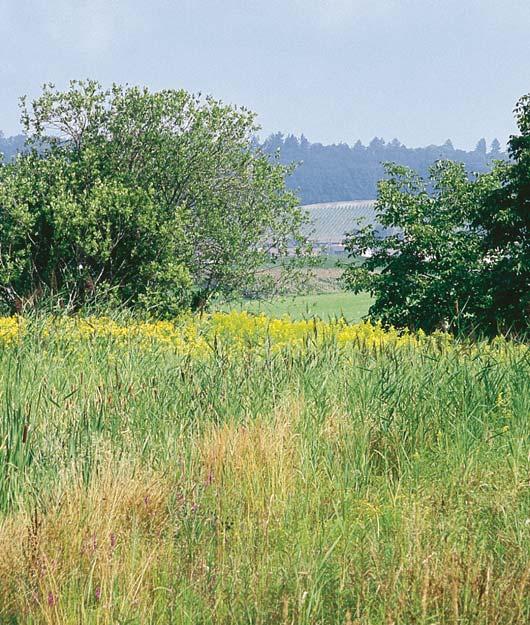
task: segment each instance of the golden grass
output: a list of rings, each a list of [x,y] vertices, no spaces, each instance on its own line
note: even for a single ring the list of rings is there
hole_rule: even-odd
[[[92,606],[102,613],[101,622],[113,623],[114,615],[133,605],[149,610],[155,585],[153,576],[159,563],[168,557],[165,535],[171,527],[169,502],[174,485],[165,477],[148,470],[136,470],[132,464],[125,462],[117,465],[111,461],[87,486],[74,476],[46,503],[4,519],[0,525],[0,595],[2,602],[0,614],[15,614],[44,623],[72,622],[70,594],[75,593],[80,597],[75,612],[80,619],[86,606]]]
[[[261,513],[265,510],[270,510],[279,502],[284,502],[294,493],[301,462],[296,430],[297,424],[300,418],[300,403],[289,402],[276,411],[272,418],[250,420],[245,424],[227,423],[207,428],[198,444],[204,468],[204,479],[214,484],[218,492],[230,502],[242,498],[249,514]]]
[[[185,619],[173,602],[178,602],[178,586],[188,585],[201,596],[213,622],[231,622],[227,599],[244,593],[246,600],[263,604],[268,597],[276,607],[262,622],[309,623],[318,604],[306,605],[321,580],[314,540],[304,558],[294,554],[297,543],[312,542],[302,518],[306,514],[292,505],[307,497],[321,523],[331,522],[334,514],[333,485],[321,477],[318,485],[304,474],[303,443],[296,430],[300,414],[296,407],[280,411],[272,418],[236,425],[209,426],[196,440],[197,475],[187,481],[181,476],[137,467],[131,462],[109,462],[86,486],[73,473],[45,505],[6,517],[0,525],[0,615],[16,615],[20,622],[55,624],[82,623],[114,624],[133,610],[139,623],[154,622],[157,601],[165,601],[180,619]],[[398,495],[391,504],[351,497],[346,523],[328,560],[339,570],[332,583],[358,589],[354,604],[344,612],[344,623],[368,624],[376,622],[367,616],[376,600],[382,606],[386,623],[403,623],[413,596],[419,608],[410,622],[430,623],[429,614],[443,615],[442,623],[524,623],[530,570],[517,564],[516,552],[511,557],[507,543],[506,562],[494,557],[473,532],[472,518],[461,521],[462,537],[449,532],[444,542],[439,500],[434,493]],[[191,558],[186,553],[186,535],[179,537],[180,528],[191,512],[210,518],[212,528],[204,544],[199,541]],[[350,433],[345,419],[335,413],[325,420],[321,436],[334,444]],[[385,555],[383,526],[395,517],[393,557]],[[290,571],[293,577],[274,588],[279,562]],[[283,535],[288,551],[278,560],[277,541]],[[203,494],[199,504],[190,503],[186,496],[200,489]],[[285,525],[287,517],[299,523],[297,532]],[[246,578],[241,574],[251,560],[254,569]],[[366,539],[359,541],[358,529],[363,527]],[[195,505],[204,506],[204,511],[193,511]],[[471,502],[470,517],[476,510]]]

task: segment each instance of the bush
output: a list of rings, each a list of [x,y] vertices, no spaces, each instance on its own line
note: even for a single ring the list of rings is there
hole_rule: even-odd
[[[525,331],[530,317],[530,96],[520,101],[516,110],[521,135],[511,137],[508,149],[513,162],[498,162],[490,173],[469,177],[462,165],[446,161],[436,163],[431,169],[426,181],[407,168],[390,164],[385,167],[389,178],[380,182],[377,206],[378,221],[392,233],[386,238],[378,237],[374,227],[362,227],[349,235],[346,242],[349,253],[355,256],[371,251],[371,255],[361,267],[349,266],[344,275],[345,285],[355,292],[369,290],[377,298],[370,311],[371,316],[388,324],[432,331],[439,328],[486,333]]]
[[[0,298],[11,311],[36,306],[50,299],[75,309],[102,298],[163,315],[173,315],[187,306],[203,307],[216,293],[229,294],[256,281],[265,259],[286,260],[289,241],[303,242],[299,231],[304,219],[295,196],[285,190],[285,169],[255,149],[252,139],[256,129],[253,113],[181,91],[168,90],[153,94],[146,89],[115,86],[107,91],[94,81],[72,82],[69,91],[59,93],[51,84],[44,87],[43,94],[28,106],[24,99],[22,120],[31,150],[0,170]]]

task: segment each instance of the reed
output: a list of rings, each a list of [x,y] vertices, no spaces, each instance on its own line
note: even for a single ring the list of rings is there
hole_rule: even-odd
[[[467,343],[445,338],[386,336],[382,329],[372,341],[369,331],[307,323],[304,329],[246,317],[181,322],[163,330],[116,322],[92,322],[39,320],[26,321],[0,347],[0,623],[13,624],[278,624],[397,624],[522,625],[530,622],[530,353],[526,345],[504,341]],[[181,348],[195,342],[200,350]]]

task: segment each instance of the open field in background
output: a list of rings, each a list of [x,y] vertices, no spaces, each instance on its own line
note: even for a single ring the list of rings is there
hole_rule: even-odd
[[[375,225],[377,222],[375,208],[376,200],[358,200],[354,201],[335,202],[304,205],[301,209],[306,210],[312,225],[306,228],[306,234],[316,241],[331,244],[341,244],[347,233],[355,229],[359,223],[366,225]]]
[[[280,297],[269,300],[245,300],[221,307],[225,310],[244,310],[254,313],[262,313],[272,317],[279,317],[288,315],[294,319],[304,319],[315,317],[328,320],[343,316],[348,322],[358,322],[366,315],[373,300],[369,294],[357,294],[342,292],[332,292],[328,293],[318,293],[307,295]]]
[[[528,347],[498,340],[492,343],[460,343],[447,336],[401,336],[372,326],[279,321],[233,313],[183,321],[181,326],[168,323],[122,325],[105,319],[0,322],[0,396],[3,439],[0,446],[0,623],[42,625],[190,624],[525,625],[530,621],[530,360]]]
[[[373,299],[368,293],[355,294],[343,290],[340,281],[345,265],[356,261],[349,260],[346,255],[322,254],[319,260],[318,266],[307,268],[307,279],[303,285],[303,292],[275,297],[271,299],[254,300],[246,299],[217,305],[216,309],[226,312],[233,310],[240,311],[245,310],[254,314],[263,314],[273,317],[281,317],[287,315],[294,319],[306,319],[315,317],[327,320],[343,317],[349,322],[358,322],[367,315]],[[271,269],[269,273],[280,273],[275,269]]]

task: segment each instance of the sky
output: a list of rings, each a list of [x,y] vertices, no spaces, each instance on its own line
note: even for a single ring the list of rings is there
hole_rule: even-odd
[[[94,78],[109,86],[112,82],[145,85],[153,89],[181,88],[213,95],[223,101],[246,106],[257,113],[263,137],[272,132],[303,134],[310,140],[323,143],[369,141],[375,136],[400,140],[408,146],[440,144],[450,137],[456,147],[471,149],[482,136],[489,142],[497,136],[503,145],[515,128],[512,112],[517,98],[530,91],[530,0],[0,0],[0,128],[7,135],[20,131],[18,101],[20,95],[36,96],[44,82],[52,82],[63,89],[73,78]]]

